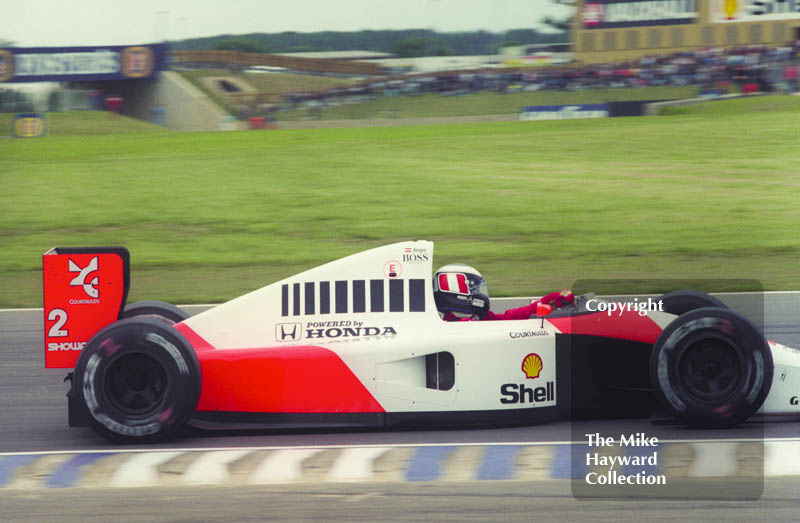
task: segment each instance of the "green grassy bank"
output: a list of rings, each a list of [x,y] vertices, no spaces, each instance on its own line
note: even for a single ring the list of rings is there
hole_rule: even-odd
[[[132,251],[132,299],[158,299],[186,303],[224,300],[312,266],[367,248],[404,239],[430,239],[437,242],[435,264],[461,260],[478,266],[487,278],[493,295],[530,295],[565,286],[580,278],[756,278],[768,289],[800,289],[800,210],[800,169],[798,165],[800,101],[798,97],[765,97],[680,108],[674,115],[660,117],[376,128],[212,133],[169,133],[151,127],[133,132],[55,132],[56,117],[79,129],[100,112],[53,116],[48,139],[0,139],[0,307],[40,306],[40,255],[52,246],[125,245]]]

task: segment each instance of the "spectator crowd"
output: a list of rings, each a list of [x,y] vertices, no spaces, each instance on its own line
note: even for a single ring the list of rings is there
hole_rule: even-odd
[[[261,106],[258,101],[242,116],[267,115],[271,118],[278,110],[304,108],[315,110],[346,103],[357,103],[381,97],[404,95],[436,94],[450,96],[489,91],[504,93],[526,91],[553,90],[573,91],[602,88],[630,88],[654,86],[697,86],[699,95],[713,96],[730,93],[777,92],[792,93],[800,91],[800,40],[781,47],[752,46],[730,49],[716,48],[682,52],[661,56],[647,56],[627,63],[605,64],[542,66],[516,70],[487,67],[483,69],[420,75],[409,74],[380,80],[367,81],[357,85],[312,91],[293,92],[284,95],[282,104]],[[35,110],[102,109],[105,102],[102,91],[53,91],[44,103],[36,103],[32,96],[22,91],[0,88],[0,112],[29,112]]]
[[[628,88],[652,86],[697,86],[699,93],[709,95],[742,92],[798,92],[798,64],[800,60],[800,40],[793,44],[774,48],[757,46],[729,49],[718,48],[681,52],[663,56],[647,56],[632,62],[612,64],[571,65],[511,71],[485,69],[478,72],[465,72],[405,77],[313,92],[296,92],[285,95],[282,108],[319,107],[364,101],[375,97],[432,93],[448,96],[484,91],[508,92],[548,90],[565,90],[570,91],[599,88]]]

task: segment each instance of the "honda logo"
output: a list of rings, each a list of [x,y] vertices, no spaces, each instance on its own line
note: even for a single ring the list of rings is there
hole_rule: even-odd
[[[276,341],[282,342],[297,341],[301,339],[301,323],[280,323],[276,325]]]

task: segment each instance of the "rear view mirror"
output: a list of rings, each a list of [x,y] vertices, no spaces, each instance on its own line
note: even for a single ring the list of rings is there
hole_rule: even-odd
[[[536,306],[536,313],[537,317],[543,317],[548,315],[552,312],[552,308],[550,305],[541,303],[537,303]]]
[[[542,303],[536,303],[536,316],[542,318],[541,327],[543,328],[544,321],[544,317],[548,315],[552,312],[552,308],[550,305]]]

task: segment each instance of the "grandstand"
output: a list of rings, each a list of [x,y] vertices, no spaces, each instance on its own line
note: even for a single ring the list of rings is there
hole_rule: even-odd
[[[708,48],[729,48],[749,46],[776,47],[800,39],[800,0],[577,0],[571,30],[575,59],[586,64],[630,61],[649,55],[665,55]]]

